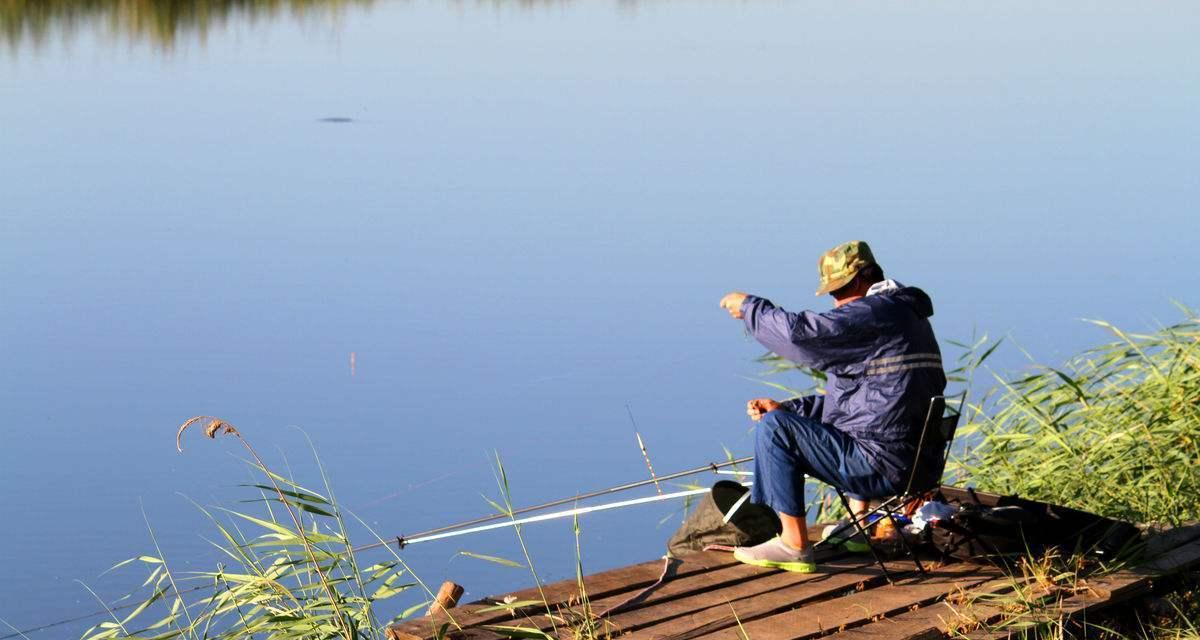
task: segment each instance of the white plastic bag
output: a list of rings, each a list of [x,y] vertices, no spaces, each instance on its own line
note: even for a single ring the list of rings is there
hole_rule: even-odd
[[[913,525],[916,531],[922,531],[930,523],[943,519],[947,519],[954,515],[958,510],[958,508],[945,503],[932,501],[927,501],[918,508],[912,517]]]

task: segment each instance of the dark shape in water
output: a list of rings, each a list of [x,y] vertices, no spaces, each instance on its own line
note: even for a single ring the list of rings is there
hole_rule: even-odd
[[[352,118],[346,117],[325,117],[318,120],[319,122],[330,123],[351,123],[355,121]]]

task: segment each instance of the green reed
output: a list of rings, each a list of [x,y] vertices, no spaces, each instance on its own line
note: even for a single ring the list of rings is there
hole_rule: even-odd
[[[959,440],[967,446],[951,465],[950,476],[984,490],[1023,496],[1091,511],[1119,519],[1173,525],[1200,519],[1200,318],[1186,308],[1184,321],[1147,333],[1128,333],[1104,321],[1089,321],[1116,338],[1080,354],[1058,367],[1039,365],[1016,377],[995,376],[996,386],[971,407],[969,423],[960,430]]]
[[[1074,357],[1057,367],[1035,365],[1020,375],[1005,377],[993,374],[995,385],[969,408],[970,422],[960,430],[960,455],[951,463],[950,480],[1002,494],[1013,494],[1090,511],[1122,520],[1176,526],[1200,518],[1200,317],[1185,307],[1183,321],[1146,333],[1129,333],[1105,321],[1088,321],[1111,337],[1109,341]],[[1013,620],[1031,638],[1196,638],[1200,616],[1194,584],[1160,599],[1160,607],[1170,609],[1152,614],[1139,610],[1090,620],[1078,628],[1067,628],[1033,609]]]
[[[583,556],[579,515],[575,514],[572,521],[575,550],[575,569],[576,591],[574,596],[553,604],[546,596],[545,586],[535,568],[533,560],[522,534],[522,526],[515,524],[511,527],[526,562],[525,568],[529,571],[539,595],[539,599],[498,604],[491,609],[524,614],[524,622],[515,624],[485,624],[484,628],[504,637],[523,640],[608,640],[616,630],[605,620],[603,615],[594,610],[584,580]],[[498,512],[507,515],[509,519],[515,521],[511,487],[499,452],[494,452],[496,479],[501,498],[500,502],[487,500]],[[490,561],[517,567],[523,565],[500,558],[470,554]],[[537,617],[532,616],[539,611],[544,613]]]
[[[380,543],[386,542],[360,519],[338,506],[324,466],[312,448],[324,487],[316,492],[270,469],[239,430],[219,417],[199,416],[188,420],[178,429],[177,446],[182,452],[182,436],[194,424],[211,439],[223,434],[238,440],[250,454],[249,467],[260,479],[243,486],[257,494],[262,513],[193,504],[210,520],[220,540],[212,543],[223,560],[209,571],[178,571],[167,562],[147,518],[146,523],[156,553],[119,562],[113,569],[141,567],[147,572],[139,588],[114,604],[104,604],[109,618],[84,632],[83,640],[127,639],[165,640],[174,638],[226,640],[244,638],[384,640],[389,625],[425,610],[435,597],[429,586],[413,573],[394,547],[383,544],[392,559],[362,567],[348,536],[345,515],[352,517]],[[606,638],[610,630],[602,618],[593,611],[584,585],[579,521],[575,520],[577,598],[551,607],[543,593],[540,599],[499,603],[495,609],[534,614],[540,609],[550,629],[500,624],[487,627],[500,635],[558,640],[560,636],[583,640]],[[518,524],[512,527],[526,564],[461,550],[459,555],[529,571],[540,593],[544,586]],[[507,473],[497,454],[496,467],[500,501],[486,499],[497,511],[515,519]],[[404,609],[387,602],[410,590],[420,595]],[[460,628],[451,608],[437,635]],[[385,602],[393,616],[381,616],[380,605]],[[87,584],[80,584],[98,600],[104,602]]]
[[[1019,374],[1006,376],[990,372],[995,384],[966,410],[966,424],[959,430],[957,454],[949,465],[947,482],[1069,506],[1123,520],[1173,526],[1200,519],[1200,325],[1200,317],[1184,307],[1182,321],[1144,333],[1129,333],[1105,321],[1087,321],[1110,337],[1107,342],[1083,352],[1056,367],[1034,364]],[[1023,630],[1024,637],[1056,640],[1066,638],[1195,638],[1199,617],[1194,588],[1170,594],[1161,601],[1171,610],[1151,616],[1135,611],[1101,617],[1072,627],[1055,620],[1051,600],[1006,597],[1019,613],[1006,624]],[[995,347],[975,343],[967,352]],[[971,375],[980,367],[968,366]],[[1044,559],[1028,559],[1033,565]]]
[[[196,506],[210,521],[220,540],[212,543],[224,560],[208,571],[180,571],[171,567],[161,552],[124,561],[113,567],[143,566],[147,573],[139,589],[122,600],[121,606],[109,608],[109,618],[83,633],[84,640],[119,638],[169,639],[300,638],[340,638],[344,640],[373,640],[385,638],[385,625],[424,607],[432,596],[426,586],[414,577],[397,554],[393,559],[361,567],[346,532],[346,521],[322,468],[323,492],[309,489],[271,470],[237,429],[221,419],[201,417],[191,419],[180,428],[180,436],[192,423],[207,422],[205,433],[211,438],[224,433],[239,440],[251,455],[250,465],[263,479],[247,486],[263,501],[265,513],[256,514],[219,507]],[[377,606],[419,585],[425,594],[417,605],[387,621],[380,617]]]

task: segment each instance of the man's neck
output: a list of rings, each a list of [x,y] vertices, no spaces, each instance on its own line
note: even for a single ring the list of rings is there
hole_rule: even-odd
[[[849,303],[863,298],[864,296],[860,294],[839,299],[835,299],[835,308],[838,308],[844,305]]]

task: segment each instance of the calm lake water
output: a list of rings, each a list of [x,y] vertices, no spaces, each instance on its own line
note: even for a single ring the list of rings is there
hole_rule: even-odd
[[[868,238],[890,275],[930,291],[942,340],[1008,334],[1037,359],[1054,362],[1107,336],[1079,318],[1105,318],[1136,330],[1178,318],[1172,299],[1196,305],[1200,132],[1200,5],[1193,3],[931,3],[915,6],[796,2],[380,2],[320,4],[307,12],[242,2],[208,17],[112,13],[101,3],[10,3],[0,10],[0,483],[0,618],[20,628],[97,608],[77,578],[106,596],[118,595],[134,575],[97,576],[117,560],[153,551],[142,509],[178,571],[211,568],[213,529],[185,498],[243,508],[249,476],[235,442],[189,437],[183,455],[174,452],[174,429],[191,414],[212,413],[234,422],[271,460],[313,485],[320,481],[301,429],[313,439],[343,504],[388,536],[488,513],[482,494],[495,498],[492,451],[504,458],[518,506],[647,476],[626,406],[661,473],[752,450],[744,400],[772,392],[758,380],[760,350],[716,305],[731,288],[756,292],[791,307],[828,307],[814,296],[816,255],[844,239]],[[515,537],[506,531],[410,547],[404,553],[424,579],[461,581],[472,599],[526,585],[529,574],[455,554],[462,550],[518,558]],[[679,518],[677,506],[655,505],[583,518],[584,565],[589,571],[657,557]],[[546,580],[572,576],[574,547],[569,520],[526,528],[536,564]],[[1022,367],[1023,355],[1009,347],[992,360],[1000,372]],[[76,635],[83,622],[36,638]]]

